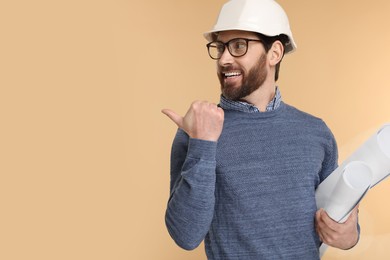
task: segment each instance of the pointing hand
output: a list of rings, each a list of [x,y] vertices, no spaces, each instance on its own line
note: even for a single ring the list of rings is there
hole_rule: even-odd
[[[162,112],[170,118],[177,126],[183,130],[192,138],[193,138],[211,141],[218,141],[220,135],[222,131],[224,119],[224,114],[223,110],[216,105],[205,101],[194,101],[191,105],[185,116],[183,117],[177,114],[173,111],[169,109],[163,109]]]

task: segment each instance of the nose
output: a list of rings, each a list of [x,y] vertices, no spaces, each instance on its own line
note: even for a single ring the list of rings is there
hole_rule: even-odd
[[[226,47],[219,60],[218,61],[219,65],[221,66],[225,66],[233,63],[233,60],[234,58],[230,53],[227,47]]]

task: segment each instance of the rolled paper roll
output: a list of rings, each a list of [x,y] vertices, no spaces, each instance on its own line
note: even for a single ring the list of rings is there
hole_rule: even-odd
[[[372,136],[348,158],[333,172],[317,187],[316,196],[317,208],[324,208],[329,199],[330,193],[334,188],[338,182],[347,164],[354,161],[358,161],[366,163],[371,168],[372,176],[371,188],[390,175],[390,124],[386,124]]]
[[[342,223],[346,221],[352,210],[363,198],[371,186],[373,176],[370,167],[366,163],[358,161],[354,161],[347,164],[342,173],[341,177],[330,193],[328,199],[325,203],[324,209],[331,218],[337,222]],[[319,250],[321,258],[329,246],[323,243]]]
[[[316,188],[316,198],[317,208],[324,208],[330,217],[339,222],[344,222],[348,217],[351,211],[363,198],[369,189],[375,186],[390,175],[390,123],[383,126],[349,157],[334,171]],[[322,244],[319,250],[321,258],[328,247],[326,244]],[[367,170],[364,165],[370,170],[371,178],[370,178]],[[368,179],[370,179],[370,185],[367,184]]]
[[[337,222],[343,223],[347,218],[349,214],[362,198],[367,191],[370,187],[372,180],[372,173],[370,168],[363,162],[357,161],[353,161],[345,167],[341,177],[330,194],[329,198],[324,207],[324,209],[331,218]]]
[[[375,174],[374,177],[373,182],[371,186],[373,187],[374,186],[384,179],[390,175],[390,125],[387,125],[380,130],[377,136],[377,140],[379,147],[379,148],[386,157],[387,158],[383,158],[382,157],[383,161],[380,165],[387,165],[386,167],[382,167],[388,169],[382,172],[381,169],[377,169],[373,168],[373,172],[378,172],[378,174]],[[375,164],[375,166],[379,166],[379,164]]]

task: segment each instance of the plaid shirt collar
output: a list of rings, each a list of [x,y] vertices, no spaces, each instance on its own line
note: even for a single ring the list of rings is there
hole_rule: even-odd
[[[244,102],[240,101],[236,101],[230,100],[221,95],[220,102],[219,106],[224,109],[227,110],[233,110],[248,113],[260,113],[261,111],[255,106],[251,104]],[[278,87],[276,87],[275,94],[274,98],[270,101],[266,108],[266,112],[272,111],[277,109],[280,105],[281,101],[282,101],[281,94]]]

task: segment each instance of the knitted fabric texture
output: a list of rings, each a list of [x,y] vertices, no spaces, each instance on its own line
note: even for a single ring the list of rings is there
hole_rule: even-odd
[[[171,158],[171,175],[170,196],[166,212],[166,225],[171,236],[180,247],[188,250],[195,249],[204,239],[207,259],[306,259],[311,260],[319,259],[319,250],[320,242],[314,226],[314,217],[317,209],[315,199],[315,189],[337,166],[337,148],[333,135],[323,121],[281,102],[280,107],[274,111],[262,113],[248,113],[226,110],[223,130],[218,142],[213,142],[189,138],[187,134],[179,129],[173,142]]]

